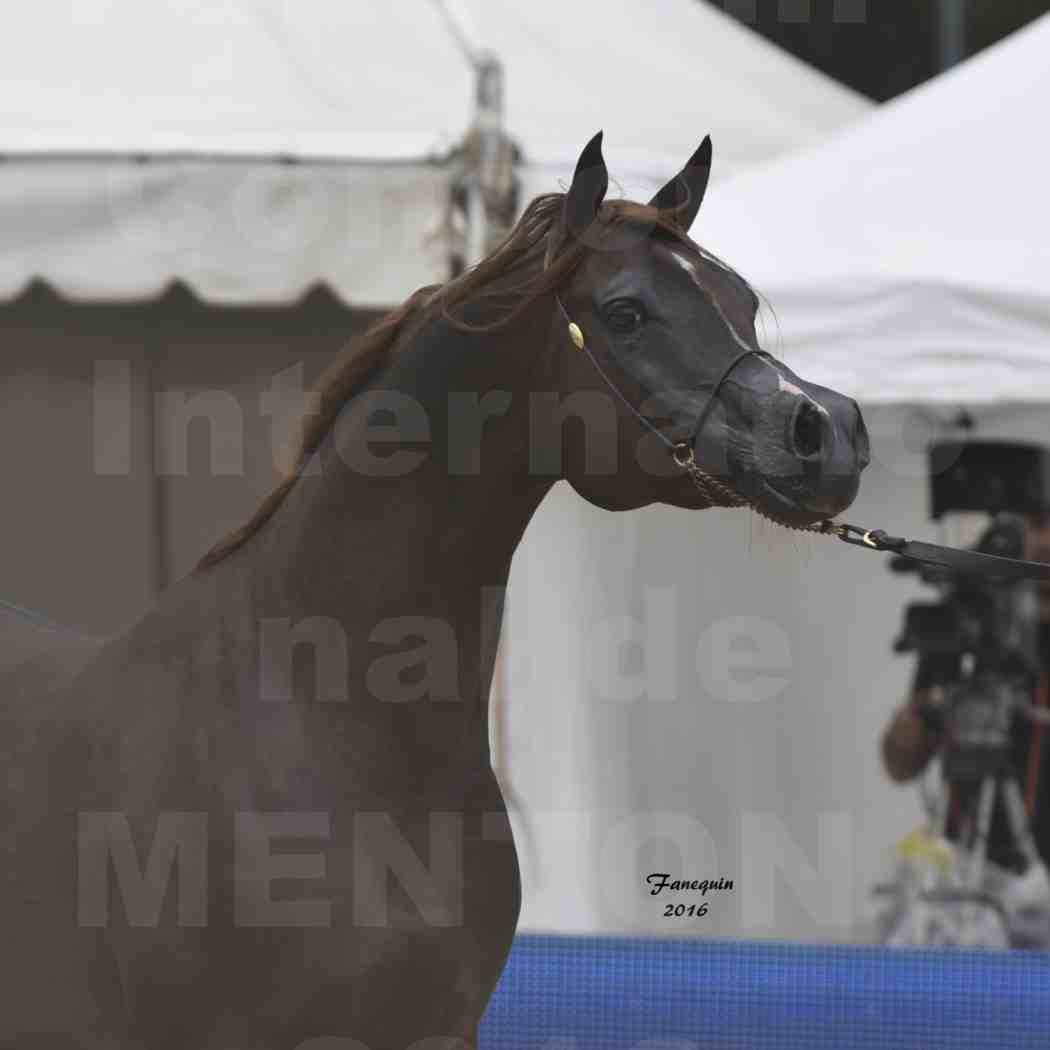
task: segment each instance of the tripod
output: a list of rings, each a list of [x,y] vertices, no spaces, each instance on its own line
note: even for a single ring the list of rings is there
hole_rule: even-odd
[[[1050,722],[1050,712],[1027,703],[1025,689],[1002,679],[971,681],[956,691],[949,706],[944,747],[938,761],[939,782],[932,793],[926,780],[923,795],[928,820],[926,833],[912,840],[912,865],[903,865],[895,885],[876,887],[876,893],[891,897],[893,906],[883,920],[882,943],[899,946],[933,945],[971,947],[1046,946],[1050,940],[1050,874],[1036,847],[1018,779],[1010,763],[1010,728],[1015,714],[1033,721]],[[1013,848],[1025,871],[1020,876],[989,861],[988,852],[996,801],[1001,799]],[[948,842],[949,806],[952,787],[968,788],[968,806],[955,843]]]

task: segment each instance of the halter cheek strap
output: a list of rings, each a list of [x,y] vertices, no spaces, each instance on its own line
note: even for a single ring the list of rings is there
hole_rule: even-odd
[[[576,323],[571,320],[559,296],[555,294],[555,299],[567,324],[569,336],[576,348],[585,352],[596,370],[608,387],[633,416],[639,420],[649,431],[653,433],[667,446],[673,450],[676,444],[660,431],[641,413],[628,400],[609,377],[587,345],[582,331]]]
[[[555,294],[555,299],[567,325],[569,336],[576,348],[585,352],[598,373],[612,392],[636,419],[668,448],[676,465],[688,472],[697,488],[712,505],[733,506],[749,505],[750,501],[699,468],[695,462],[694,447],[714,405],[721,387],[740,362],[751,355],[769,357],[767,352],[757,349],[745,348],[732,358],[719,375],[697,419],[689,440],[674,442],[633,406],[607,374],[591,351],[579,326],[572,321],[559,295]]]

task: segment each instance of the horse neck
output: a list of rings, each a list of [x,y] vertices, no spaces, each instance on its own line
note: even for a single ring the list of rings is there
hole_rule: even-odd
[[[429,442],[370,446],[381,454],[411,455],[413,468],[389,471],[363,470],[353,453],[364,447],[372,412],[362,410],[361,397],[348,402],[314,456],[321,462],[296,483],[282,507],[260,535],[251,572],[259,615],[299,618],[322,616],[336,619],[350,630],[370,635],[382,624],[412,616],[452,625],[464,673],[486,696],[505,585],[514,551],[531,516],[555,479],[529,475],[529,394],[538,384],[536,348],[549,342],[549,319],[541,304],[511,330],[485,334],[463,333],[446,324],[428,321],[409,329],[391,350],[390,362],[362,393],[394,392],[399,402],[423,410],[429,430]],[[495,410],[484,422],[479,460],[470,461],[477,405]],[[399,413],[399,425],[413,418]]]

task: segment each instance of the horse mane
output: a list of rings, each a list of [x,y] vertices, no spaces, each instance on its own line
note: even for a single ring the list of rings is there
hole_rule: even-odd
[[[564,193],[537,196],[505,239],[481,262],[444,286],[419,288],[400,306],[376,322],[341,351],[316,382],[309,398],[310,407],[302,418],[291,461],[283,478],[247,521],[218,540],[197,563],[193,573],[201,573],[230,555],[261,529],[284,501],[308,460],[328,432],[340,410],[382,365],[409,318],[420,309],[463,330],[478,332],[498,331],[511,325],[540,298],[561,286],[580,264],[588,250],[581,241],[568,236],[563,223]],[[625,200],[610,200],[603,203],[596,218],[603,226],[618,226],[632,221],[656,228],[677,241],[696,246],[675,224],[670,213]],[[507,313],[487,325],[470,324],[452,315],[452,308],[478,298],[477,292],[493,300],[510,300],[513,304]],[[506,280],[520,273],[525,277],[518,283]]]

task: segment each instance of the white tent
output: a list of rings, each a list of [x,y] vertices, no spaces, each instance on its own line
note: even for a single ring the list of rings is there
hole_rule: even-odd
[[[1050,15],[1043,18],[934,81],[915,90],[826,143],[714,188],[692,233],[734,263],[767,296],[777,315],[769,330],[800,373],[869,401],[982,402],[1050,399],[1050,213],[1045,202],[1050,150],[1045,134],[1044,100],[1050,95]]]
[[[825,135],[863,112],[867,105],[720,13],[692,0],[610,4],[511,3],[507,0],[390,0],[339,4],[328,0],[227,0],[204,5],[175,0],[41,0],[22,9],[0,38],[0,222],[0,297],[13,297],[32,277],[41,277],[72,298],[122,300],[151,298],[177,277],[211,302],[278,303],[293,301],[312,283],[327,283],[347,304],[390,307],[419,285],[447,277],[447,248],[442,236],[450,177],[446,160],[472,125],[475,87],[469,54],[491,50],[506,67],[506,130],[522,150],[524,195],[556,188],[597,126],[607,128],[611,164],[629,189],[669,176],[709,130],[719,144],[719,172],[724,175]]]
[[[577,505],[581,528],[573,560],[559,556],[554,535],[543,536],[559,580],[598,581],[575,612],[586,628],[571,634],[550,626],[543,648],[571,685],[551,702],[586,709],[561,716],[586,747],[549,739],[552,781],[577,785],[581,816],[550,790],[565,855],[582,835],[595,862],[576,902],[577,925],[661,933],[773,936],[814,940],[850,938],[865,915],[892,844],[920,822],[918,792],[891,785],[879,763],[879,736],[908,687],[914,659],[890,653],[906,601],[936,599],[915,580],[889,574],[885,556],[777,529],[741,511],[686,513],[656,506],[623,520],[619,545],[610,540],[608,519]],[[1042,107],[1050,85],[1050,18],[1045,18],[825,142],[713,188],[691,233],[747,275],[769,300],[764,343],[807,379],[828,384],[861,399],[872,436],[873,461],[846,521],[935,542],[972,543],[974,521],[929,522],[926,445],[936,438],[968,436],[952,424],[960,407],[969,409],[981,436],[1050,443],[1050,231],[1045,200],[1046,145]],[[641,881],[649,871],[683,872],[686,878],[736,878],[736,893],[716,900],[702,925],[665,920]],[[539,693],[549,673],[524,657],[509,670]],[[566,886],[554,849],[542,870],[552,901]],[[540,583],[531,583],[533,602],[553,604]]]

